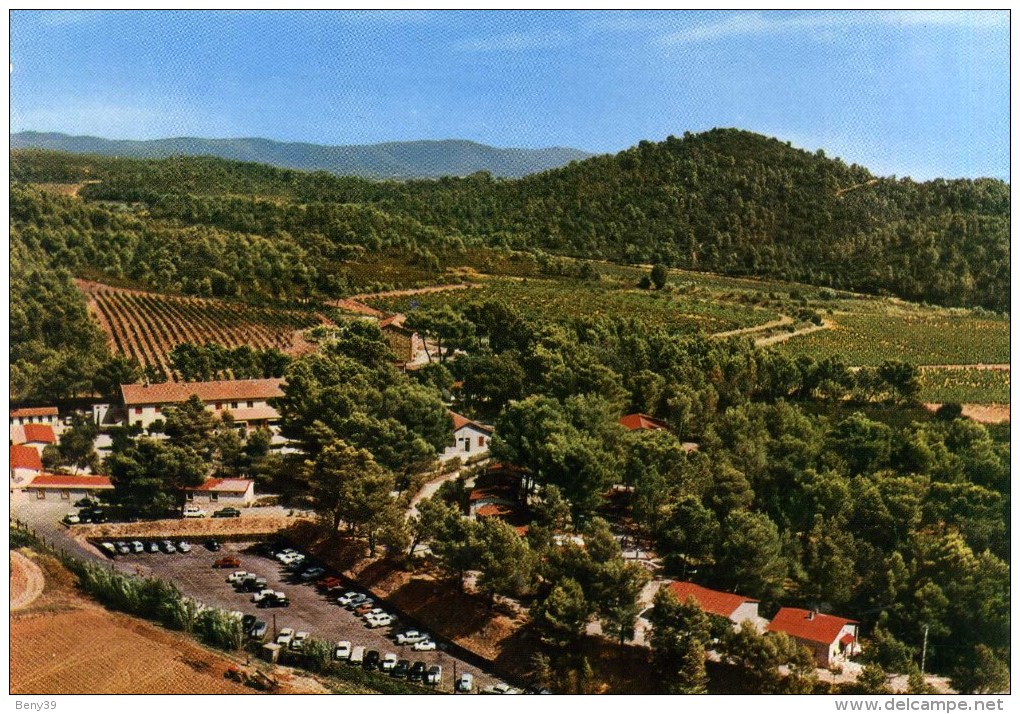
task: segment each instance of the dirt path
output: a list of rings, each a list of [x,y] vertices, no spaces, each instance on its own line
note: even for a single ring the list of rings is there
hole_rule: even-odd
[[[26,607],[30,604],[42,593],[45,583],[45,579],[42,571],[36,564],[20,553],[12,550],[10,554],[10,611],[18,610]]]
[[[712,334],[712,337],[719,338],[725,338],[759,332],[791,324],[794,322],[793,318],[787,315],[781,315],[779,319],[775,320],[759,325],[721,332]]]
[[[338,300],[335,307],[355,313],[379,318],[386,317],[387,313],[367,305],[362,301],[379,298],[398,297],[435,293],[456,290],[478,288],[482,286],[475,283],[459,283],[443,285],[386,291],[382,292],[357,294]]]
[[[767,346],[784,342],[794,337],[811,333],[826,329],[830,329],[833,323],[824,319],[821,325],[811,325],[792,332],[784,333],[761,338],[755,340],[755,345],[760,347]]]
[[[990,424],[994,424],[1011,421],[1009,404],[962,404],[962,415],[980,423]],[[926,403],[924,406],[930,411],[934,412],[942,405],[939,403]]]

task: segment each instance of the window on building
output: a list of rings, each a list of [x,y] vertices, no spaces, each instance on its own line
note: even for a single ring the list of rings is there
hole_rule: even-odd
[[[231,409],[237,409],[238,407],[238,402],[231,402]]]
[[[190,501],[194,501],[195,497],[195,496],[194,492],[188,491],[186,494],[186,500]]]
[[[137,427],[141,428],[143,425],[142,420],[136,420],[135,425]]]
[[[62,501],[63,500],[70,500],[70,494],[68,490],[62,490],[60,496]]]
[[[36,496],[38,500],[44,500],[45,498],[45,491],[41,489],[39,491],[38,489]]]
[[[161,413],[161,406],[157,405],[154,408],[155,413]]]
[[[462,441],[463,447],[463,451],[470,451],[470,438],[464,438]]]
[[[134,412],[137,416],[143,413],[143,408],[141,407],[135,407]]]
[[[210,501],[214,502],[218,501],[218,493],[214,492],[210,492]]]
[[[220,402],[216,402],[215,405],[215,410],[221,410],[222,408],[222,403]]]
[[[247,407],[250,408],[254,408],[254,401],[250,400],[248,400],[247,403]]]

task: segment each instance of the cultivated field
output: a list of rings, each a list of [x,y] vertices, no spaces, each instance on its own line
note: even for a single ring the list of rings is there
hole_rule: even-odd
[[[155,367],[173,378],[166,356],[175,346],[189,342],[195,344],[216,343],[229,348],[246,345],[256,349],[275,348],[293,356],[309,350],[310,346],[301,335],[302,331],[326,320],[320,315],[298,311],[260,308],[219,300],[172,296],[113,287],[80,279],[76,284],[87,294],[90,309],[107,335],[115,352],[136,358],[141,365]]]

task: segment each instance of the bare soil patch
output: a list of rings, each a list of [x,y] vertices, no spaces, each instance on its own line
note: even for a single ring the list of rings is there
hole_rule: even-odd
[[[963,409],[962,412],[963,416],[970,418],[978,422],[988,424],[995,424],[1003,422],[1010,422],[1010,404],[962,404]],[[937,410],[942,405],[938,403],[928,403],[924,406],[932,412]]]
[[[197,538],[243,536],[255,537],[272,535],[299,522],[299,517],[279,514],[263,515],[250,515],[246,514],[241,518],[168,519],[133,523],[112,523],[96,525],[80,525],[72,527],[72,534],[78,539],[92,539],[107,538],[120,540],[134,538],[148,539],[155,538]]]
[[[10,551],[10,607],[12,611],[21,609],[31,604],[43,591],[45,584],[45,580],[42,570],[34,563],[17,551]]]

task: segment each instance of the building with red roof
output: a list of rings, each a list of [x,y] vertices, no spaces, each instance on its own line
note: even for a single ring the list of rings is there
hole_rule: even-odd
[[[35,448],[25,445],[10,445],[10,485],[12,490],[16,488],[23,488],[28,482],[42,471],[42,466],[40,454]]]
[[[784,632],[797,642],[811,649],[819,666],[827,668],[839,660],[852,656],[858,652],[858,622],[840,617],[798,608],[783,607],[779,610],[768,626],[768,632]]]
[[[668,423],[648,415],[637,413],[622,416],[618,421],[619,424],[632,431],[637,430],[669,430]]]
[[[189,502],[237,506],[247,506],[255,501],[254,481],[249,479],[227,478],[210,478],[198,486],[184,489],[186,497]]]
[[[22,426],[26,424],[47,424],[55,427],[58,423],[58,411],[57,407],[27,407],[25,408],[13,409],[9,410],[11,426]]]
[[[709,589],[691,582],[680,581],[671,583],[667,586],[680,602],[684,602],[689,598],[693,598],[706,613],[730,620],[736,628],[746,621],[750,621],[760,632],[768,622],[760,617],[758,611],[758,600],[735,594]]]
[[[21,429],[24,440],[22,443],[33,445],[37,444],[42,446],[56,444],[57,439],[53,429],[49,424],[25,424]]]
[[[268,401],[284,395],[282,378],[226,380],[202,382],[169,382],[158,384],[131,384],[121,385],[126,425],[136,425],[146,429],[155,421],[163,418],[163,410],[183,403],[193,396],[197,396],[205,404],[207,409],[217,414],[230,413],[235,420],[252,428],[269,426],[279,420],[279,413]]]
[[[86,497],[95,499],[102,493],[112,491],[114,487],[109,478],[105,476],[86,475],[50,474],[45,473],[35,476],[25,488],[30,497],[36,500],[65,501],[72,503]]]
[[[491,427],[472,420],[457,413],[450,411],[452,421],[455,444],[446,448],[440,458],[445,461],[457,457],[464,459],[479,455],[487,452],[493,431]]]

